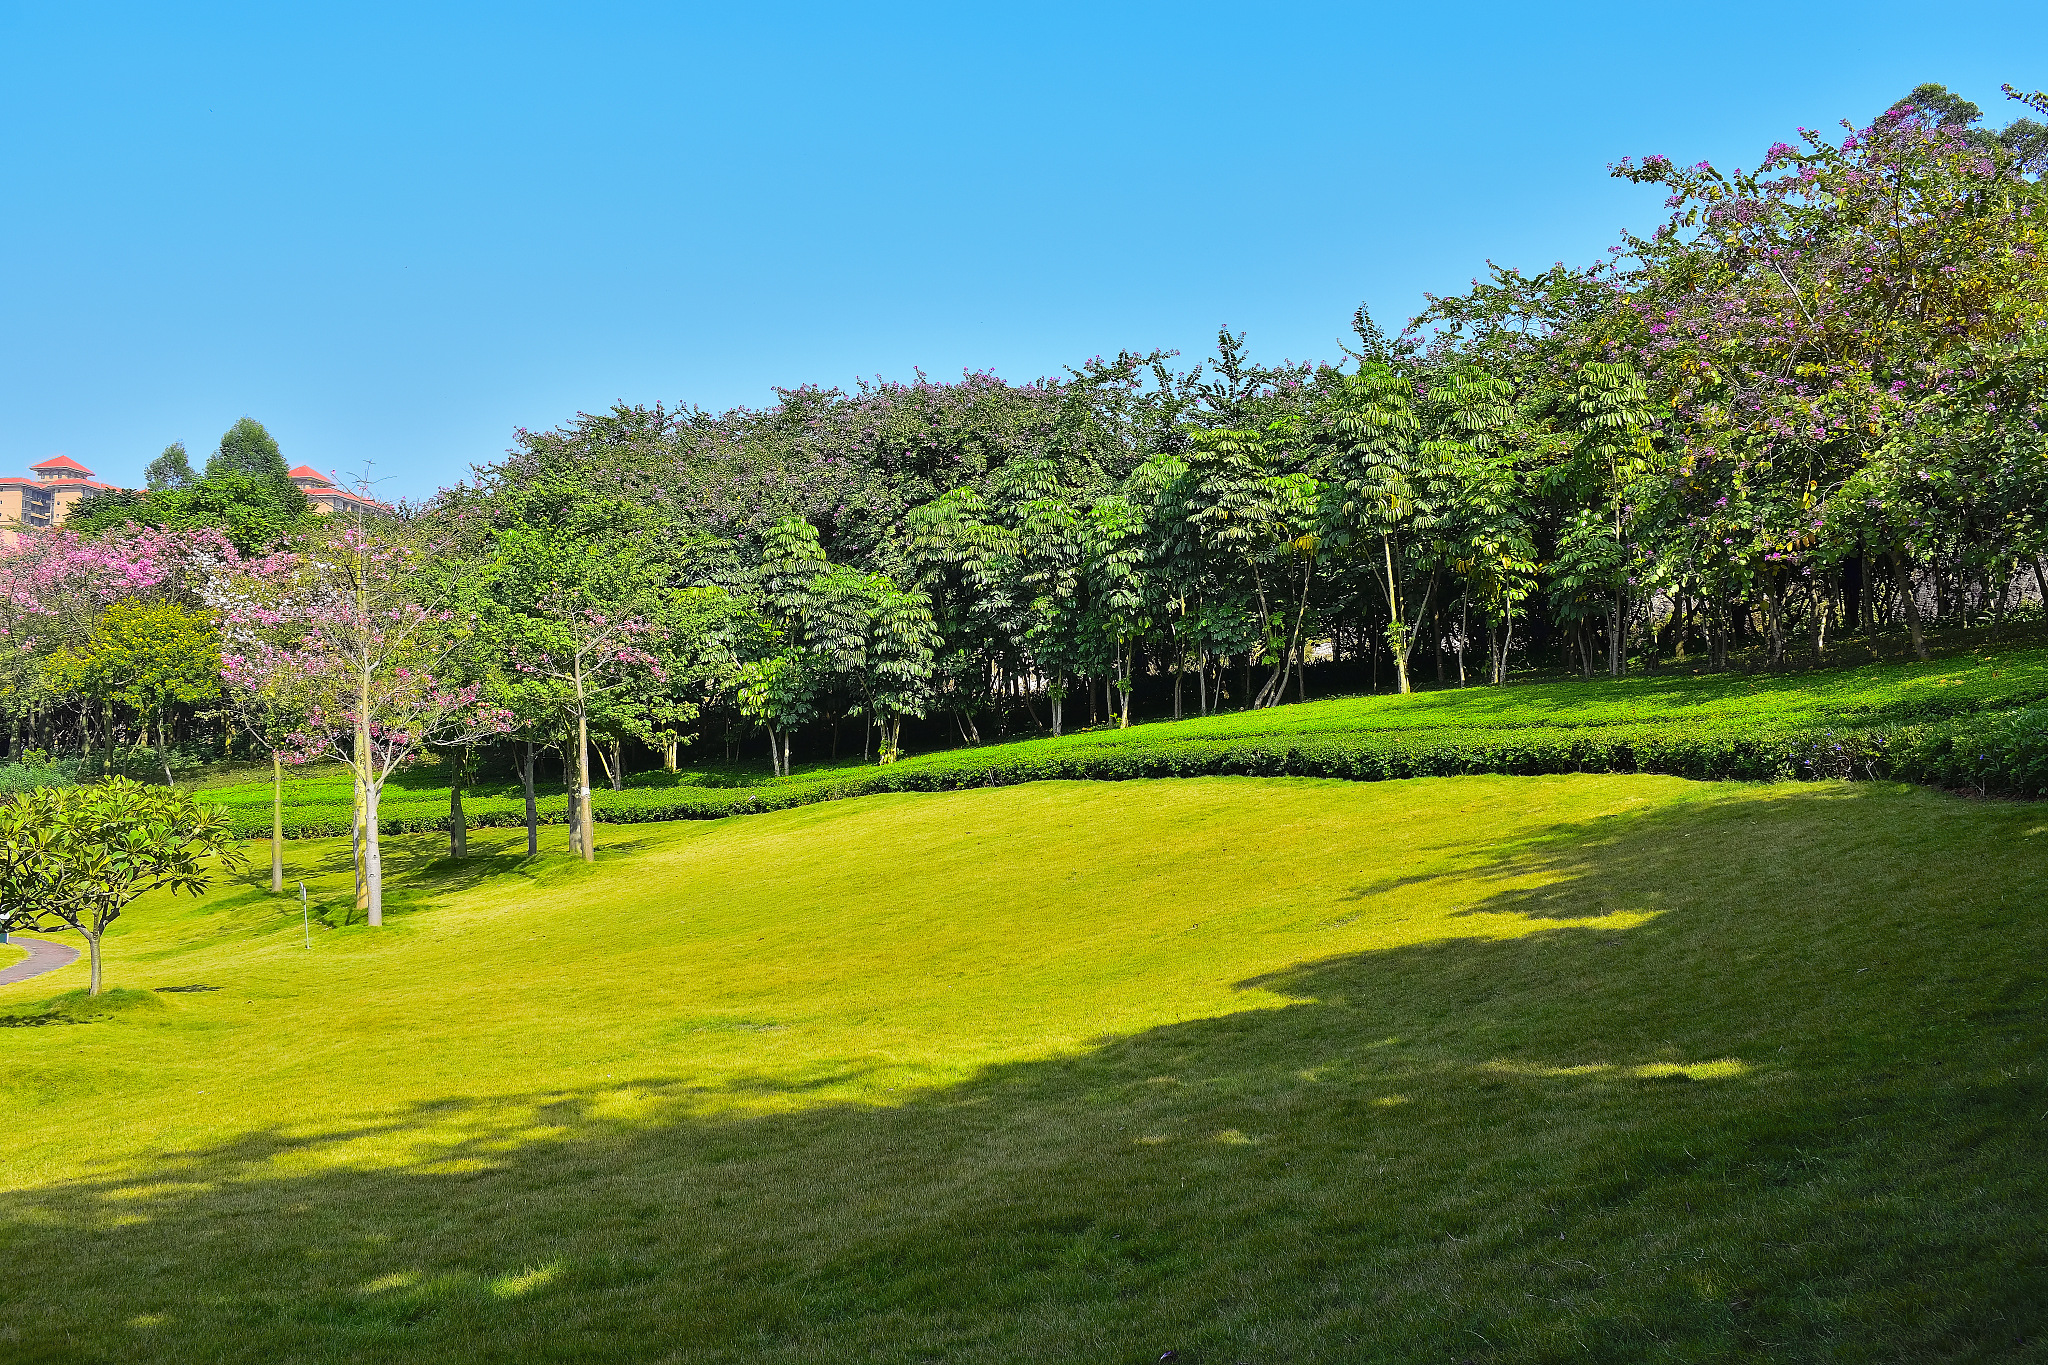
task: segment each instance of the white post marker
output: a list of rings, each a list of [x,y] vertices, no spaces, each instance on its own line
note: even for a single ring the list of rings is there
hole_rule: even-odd
[[[310,951],[310,925],[309,912],[307,906],[307,895],[304,883],[299,881],[302,904],[302,918],[304,922],[306,940],[305,947]]]

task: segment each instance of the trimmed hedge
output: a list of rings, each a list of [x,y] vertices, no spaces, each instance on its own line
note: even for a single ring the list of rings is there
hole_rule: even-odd
[[[1953,789],[1973,788],[1980,793],[2032,797],[2048,796],[2048,707],[2031,707],[1996,713],[1969,715],[1927,725],[1905,727],[1890,737],[1882,762],[1886,774],[1895,778]]]
[[[1111,780],[1196,775],[1312,776],[1360,780],[1472,774],[1659,773],[1698,779],[1897,779],[1989,793],[2048,796],[2048,650],[2034,648],[1967,655],[1923,664],[1876,664],[1818,674],[1651,677],[1448,690],[1415,695],[1338,698],[1277,708],[916,755],[889,767],[825,767],[782,780],[712,772],[636,775],[626,790],[594,792],[594,818],[612,824],[721,818],[879,792],[937,791],[1055,779]],[[287,784],[284,825],[289,838],[348,834],[348,780],[329,777]],[[392,834],[448,828],[447,789],[393,784],[384,795],[379,828]],[[238,835],[265,838],[270,827],[268,783],[251,783],[200,794],[223,807]],[[523,825],[524,803],[516,788],[501,786],[466,795],[467,818],[475,828]],[[559,790],[539,802],[542,823],[563,824],[567,805]]]
[[[1771,731],[1748,726],[1709,729],[1688,725],[1649,725],[1482,731],[1380,731],[1285,739],[1176,738],[1167,726],[1147,743],[1011,745],[930,755],[894,766],[840,770],[750,787],[685,787],[594,792],[593,815],[599,823],[622,824],[725,818],[885,792],[931,792],[1052,780],[1117,780],[1224,775],[1318,777],[1362,781],[1478,774],[1657,773],[1696,779],[1770,780],[1892,777],[1894,762],[1882,735],[1856,731]],[[386,807],[379,824],[385,834],[447,830],[450,822],[444,798],[434,804],[404,800]],[[517,828],[525,821],[523,800],[486,797],[464,803],[472,828]],[[347,811],[322,806],[295,813],[287,807],[287,837],[347,834]],[[240,834],[258,839],[268,832],[268,810],[243,807],[230,812]],[[557,795],[540,803],[543,824],[565,822],[566,803]]]

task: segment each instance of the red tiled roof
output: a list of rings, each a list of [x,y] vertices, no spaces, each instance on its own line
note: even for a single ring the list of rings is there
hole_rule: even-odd
[[[66,456],[59,455],[30,467],[32,471],[53,470],[61,469],[77,471],[81,474],[89,476],[93,471]]]
[[[293,479],[312,479],[326,485],[333,485],[333,480],[328,476],[323,474],[307,465],[302,465],[289,471],[288,476]]]

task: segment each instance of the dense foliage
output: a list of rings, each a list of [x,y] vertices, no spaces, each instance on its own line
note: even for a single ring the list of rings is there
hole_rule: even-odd
[[[2047,129],[2028,116],[1994,131],[1968,102],[1927,85],[1864,126],[1772,146],[1753,172],[1624,159],[1614,174],[1665,191],[1667,218],[1590,268],[1492,272],[1388,335],[1360,308],[1347,354],[1332,363],[1259,364],[1227,328],[1204,363],[1129,351],[1023,385],[992,376],[785,390],[764,410],[622,406],[518,437],[508,457],[423,506],[340,526],[308,514],[275,441],[252,419],[236,423],[197,476],[180,446],[152,464],[149,491],[93,501],[65,533],[24,536],[0,558],[0,627],[11,634],[0,691],[20,749],[78,753],[88,771],[118,768],[143,749],[172,778],[177,740],[221,754],[251,739],[273,766],[273,823],[282,827],[281,765],[325,752],[353,765],[367,912],[376,898],[376,807],[385,777],[437,747],[451,751],[451,850],[461,853],[467,773],[517,766],[528,827],[541,821],[536,756],[555,751],[586,857],[596,787],[625,792],[629,744],[675,771],[683,745],[711,763],[768,757],[772,775],[858,753],[890,766],[910,748],[1172,714],[1258,711],[1306,695],[1311,671],[1408,693],[1422,673],[1460,685],[1562,666],[1615,677],[1664,661],[1825,659],[1844,633],[1900,626],[1924,660],[1927,629],[2039,613],[2048,592],[2047,342]],[[1527,759],[1483,753],[1386,762],[1388,771],[1583,765],[1576,742]],[[1731,774],[1784,767],[1776,758],[1657,759],[1650,765]],[[1999,774],[2022,770],[2023,725],[1975,745]],[[1618,735],[1598,763],[1624,767],[1669,748]]]
[[[1989,132],[1975,107],[1931,85],[1860,128],[1771,147],[1755,172],[1625,159],[1614,174],[1667,190],[1668,219],[1589,269],[1497,270],[1463,296],[1438,298],[1397,338],[1356,314],[1357,346],[1342,363],[1258,366],[1227,330],[1212,360],[1183,371],[1165,354],[1124,354],[1023,386],[972,373],[957,383],[863,384],[852,392],[791,388],[769,409],[712,413],[626,406],[521,437],[510,457],[437,505],[492,540],[554,518],[563,502],[617,508],[658,577],[720,599],[680,651],[698,715],[759,726],[780,772],[797,733],[828,747],[852,719],[892,758],[906,717],[946,723],[968,742],[1015,712],[1058,735],[1073,697],[1123,718],[1136,676],[1170,678],[1173,711],[1268,705],[1296,693],[1310,654],[1366,660],[1403,692],[1420,657],[1443,678],[1504,680],[1514,665],[1567,663],[1592,676],[1675,655],[1724,664],[1732,648],[1822,655],[1839,632],[1900,622],[1923,655],[1926,624],[1997,619],[2042,597],[2048,457],[2040,419],[2048,384],[2043,127],[2029,117]]]

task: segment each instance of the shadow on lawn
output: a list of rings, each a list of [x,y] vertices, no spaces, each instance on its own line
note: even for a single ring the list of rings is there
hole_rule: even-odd
[[[7,1198],[4,1247],[18,1274],[0,1292],[0,1355],[13,1362],[101,1359],[209,1360],[1142,1361],[1174,1348],[1182,1361],[1885,1359],[2026,1358],[2048,1330],[2048,1282],[2038,1244],[2043,1140],[2041,920],[1993,907],[2040,905],[2045,860],[2029,841],[1928,796],[1904,812],[1924,840],[1902,852],[1866,794],[1816,788],[1767,802],[1709,802],[1567,830],[1503,858],[1501,876],[1546,870],[1563,879],[1538,891],[1504,889],[1481,909],[1559,920],[1625,907],[1658,912],[1635,930],[1559,928],[1503,940],[1464,939],[1307,964],[1253,983],[1296,1003],[1150,1030],[1069,1059],[1010,1065],[904,1102],[718,1117],[719,1100],[802,1089],[768,1074],[714,1092],[684,1076],[648,1076],[584,1090],[439,1100],[315,1135],[259,1127],[218,1148],[165,1154],[146,1176],[85,1180]],[[1710,893],[1733,876],[1771,904],[1740,907]],[[1898,904],[1925,886],[1956,888],[1947,904]]]

